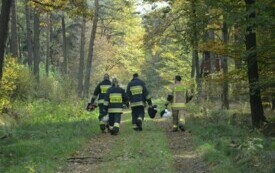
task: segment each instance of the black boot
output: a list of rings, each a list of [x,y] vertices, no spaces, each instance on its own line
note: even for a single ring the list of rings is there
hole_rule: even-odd
[[[142,120],[141,119],[137,119],[137,123],[136,124],[139,131],[142,131]]]
[[[113,127],[113,129],[111,131],[111,135],[117,135],[119,131],[119,127]]]
[[[110,133],[111,132],[109,124],[107,124],[106,127],[108,133]]]
[[[100,124],[100,129],[104,134],[105,132],[106,126],[104,125],[106,124]]]
[[[181,124],[180,123],[179,128],[181,131],[185,131],[185,128],[183,124]]]

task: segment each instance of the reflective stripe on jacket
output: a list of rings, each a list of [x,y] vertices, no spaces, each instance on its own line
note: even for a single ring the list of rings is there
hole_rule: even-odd
[[[131,102],[131,107],[141,106],[145,106],[145,102],[151,99],[150,97],[147,89],[144,82],[141,80],[137,78],[133,78],[129,83],[127,87],[127,91],[126,92],[129,98],[130,104]]]
[[[172,109],[180,110],[186,107],[185,102],[186,104],[186,89],[183,85],[182,83],[178,83],[174,85],[173,90],[173,97],[172,106],[171,104]]]
[[[107,91],[111,86],[111,82],[108,80],[104,80],[98,84],[94,91],[93,98],[94,96],[95,100],[98,95],[98,104],[103,104],[104,102],[105,95],[107,92]]]
[[[109,113],[122,113],[123,111],[123,103],[126,103],[128,100],[127,96],[124,89],[123,89],[119,87],[111,86],[113,87],[109,88],[106,94],[104,101],[104,107],[105,105]]]

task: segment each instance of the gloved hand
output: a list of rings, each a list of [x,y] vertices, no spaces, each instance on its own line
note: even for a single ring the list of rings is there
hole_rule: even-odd
[[[186,98],[186,103],[187,103],[192,100],[193,96],[194,95],[191,95]]]
[[[169,94],[167,97],[167,101],[170,102],[174,101],[173,100],[173,95]]]
[[[88,111],[94,111],[95,110],[97,106],[93,103],[88,103],[86,109]]]

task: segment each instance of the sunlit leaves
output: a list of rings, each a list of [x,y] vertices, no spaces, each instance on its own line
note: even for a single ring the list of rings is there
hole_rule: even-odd
[[[20,75],[19,75],[23,68],[23,66],[17,63],[15,58],[7,57],[5,63],[3,74],[3,76],[0,82],[0,112],[2,112],[2,109],[11,107],[10,97],[13,95],[16,89],[16,83]]]

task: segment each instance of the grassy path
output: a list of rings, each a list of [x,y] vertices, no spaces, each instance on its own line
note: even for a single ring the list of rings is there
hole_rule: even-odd
[[[215,173],[248,172],[274,172],[274,138],[267,138],[263,136],[256,131],[252,133],[243,126],[239,126],[228,124],[231,119],[230,112],[214,111],[210,114],[205,116],[199,114],[188,119],[186,125],[193,132],[170,132],[171,124],[171,120],[167,120],[156,118],[152,120],[147,118],[144,123],[144,131],[140,132],[133,131],[131,127],[131,119],[129,111],[123,115],[121,127],[121,133],[117,136],[112,136],[109,134],[101,134],[98,127],[97,111],[92,113],[84,111],[82,103],[75,104],[69,103],[57,104],[46,101],[39,101],[19,104],[17,109],[20,110],[20,115],[17,120],[6,121],[9,125],[0,125],[0,173],[34,173],[38,172],[45,173],[70,173],[90,172],[101,173],[137,173],[141,172],[148,173],[160,172],[177,173],[206,173],[211,172]],[[207,162],[208,166],[201,159],[202,155]]]
[[[156,173],[193,172],[206,172],[206,167],[201,160],[199,155],[193,151],[192,142],[190,142],[190,134],[181,132],[175,133],[169,132],[169,129],[167,121],[156,119],[154,120],[146,119],[143,126],[145,131],[140,132],[136,132],[131,129],[131,121],[130,114],[128,113],[123,115],[120,134],[117,136],[112,136],[109,134],[100,134],[90,140],[86,148],[81,151],[75,153],[68,159],[67,166],[61,172],[83,172],[106,173],[112,172],[113,173],[151,173],[158,172]]]

